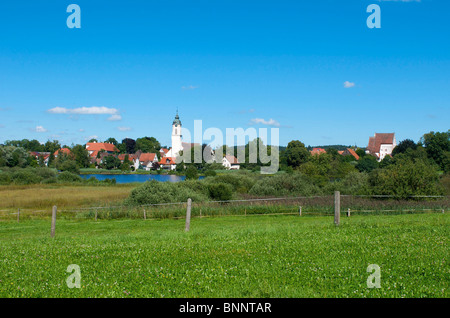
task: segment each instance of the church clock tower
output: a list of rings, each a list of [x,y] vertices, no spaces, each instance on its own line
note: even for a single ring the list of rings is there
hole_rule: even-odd
[[[181,125],[182,127],[181,122],[179,118],[178,111],[173,122],[172,127],[172,148],[171,150],[172,156],[177,157],[179,156],[179,152],[183,149],[182,144]]]

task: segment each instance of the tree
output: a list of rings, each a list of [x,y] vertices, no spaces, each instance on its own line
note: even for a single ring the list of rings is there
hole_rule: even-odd
[[[294,141],[289,142],[285,152],[286,159],[288,166],[295,168],[299,167],[302,164],[308,161],[308,160],[311,156],[309,151],[308,151],[303,143],[297,140],[292,140]]]
[[[198,179],[198,171],[196,167],[191,165],[186,169],[186,180],[192,179],[194,180]]]
[[[369,175],[369,183],[372,193],[376,195],[392,195],[403,198],[415,195],[439,195],[443,194],[443,190],[439,185],[439,175],[435,167],[421,160],[414,161],[408,158],[405,158],[394,163],[383,169],[374,169]]]
[[[108,170],[116,169],[121,165],[121,161],[116,157],[111,155],[112,156],[105,156],[103,159],[103,163],[104,167]]]
[[[409,139],[406,139],[402,141],[393,149],[392,154],[394,156],[401,153],[405,153],[408,149],[413,149],[414,151],[417,147],[417,145],[413,140]]]
[[[122,140],[122,144],[126,145],[125,146],[125,152],[129,154],[132,154],[136,152],[136,141],[134,139],[128,138],[126,138]]]
[[[109,143],[114,145],[117,146],[118,144],[118,142],[115,138],[111,137],[107,139],[106,138],[105,143]]]
[[[86,148],[81,145],[75,145],[71,150],[74,156],[74,158],[77,164],[80,168],[84,168],[89,167],[90,161],[89,154]]]
[[[157,139],[153,137],[144,137],[142,138],[137,138],[136,141],[136,150],[140,150],[145,153],[158,153],[161,148],[161,146]]]
[[[361,172],[370,172],[378,167],[378,163],[375,157],[371,155],[369,155],[359,159],[356,165],[356,168]]]
[[[92,138],[87,142],[90,143],[96,143],[99,141],[97,139],[93,138]]]
[[[429,158],[433,159],[440,168],[444,171],[450,170],[448,166],[448,153],[450,150],[450,129],[446,132],[431,132],[423,136],[420,141],[424,146],[426,151]]]
[[[56,140],[52,141],[48,140],[44,145],[44,150],[45,152],[49,152],[52,154],[54,154],[57,150],[61,149],[61,144]]]

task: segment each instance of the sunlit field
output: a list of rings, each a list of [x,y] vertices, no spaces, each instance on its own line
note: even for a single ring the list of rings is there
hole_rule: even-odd
[[[23,208],[37,209],[46,208],[50,209],[54,205],[61,207],[74,207],[110,204],[120,202],[128,196],[133,188],[137,186],[136,184],[123,184],[111,186],[100,186],[54,185],[46,185],[38,184],[36,185],[25,185],[21,186],[17,185],[0,186],[0,209],[12,209]]]
[[[190,232],[184,232],[184,220],[165,219],[161,220],[104,220],[95,221],[56,220],[56,237],[50,238],[50,220],[0,221],[0,297],[397,297],[447,297],[450,276],[448,239],[450,232],[450,215],[441,213],[427,214],[381,215],[366,215],[341,218],[341,225],[337,227],[330,216],[238,216],[193,218]],[[65,271],[70,264],[79,264],[81,272],[81,288],[68,288],[66,281],[70,274]],[[381,288],[367,288],[368,264],[378,264],[381,270]]]

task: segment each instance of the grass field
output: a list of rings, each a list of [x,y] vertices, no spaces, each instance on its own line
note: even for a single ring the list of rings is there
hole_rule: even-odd
[[[138,186],[137,184],[119,184],[112,186],[91,186],[63,185],[59,184],[55,185],[49,185],[37,184],[35,185],[16,185],[0,186],[0,209],[27,209],[38,209],[45,208],[50,209],[54,205],[65,208],[112,204],[119,202],[128,197],[132,189]]]
[[[395,297],[448,297],[450,267],[448,245],[450,218],[448,214],[399,215],[354,216],[342,219],[339,227],[333,226],[333,217],[260,216],[208,218],[196,218],[191,221],[191,232],[184,233],[184,220],[117,220],[85,221],[57,220],[56,237],[50,239],[50,220],[33,220],[17,223],[10,221],[0,223],[0,297]],[[381,289],[369,289],[366,284],[368,264],[378,264],[381,269]],[[66,284],[68,264],[78,264],[81,269],[81,288],[69,289]]]

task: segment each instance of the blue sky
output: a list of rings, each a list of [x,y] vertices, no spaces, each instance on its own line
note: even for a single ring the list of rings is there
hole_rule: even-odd
[[[428,131],[447,131],[450,127],[450,24],[448,20],[450,2],[445,0],[400,1],[356,0],[341,1],[229,0],[177,1],[91,1],[75,0],[33,1],[0,1],[0,143],[10,139],[60,140],[62,144],[83,143],[93,135],[100,139],[151,136],[170,146],[171,123],[178,107],[183,126],[193,131],[193,120],[202,119],[203,127],[232,128],[279,128],[280,144],[285,145],[292,140],[299,140],[308,145],[340,144],[366,146],[369,138],[376,132],[395,132],[398,141],[408,138],[416,141]],[[66,7],[73,2],[81,7],[81,29],[68,29]],[[368,29],[366,7],[373,2],[381,7],[381,29]]]

